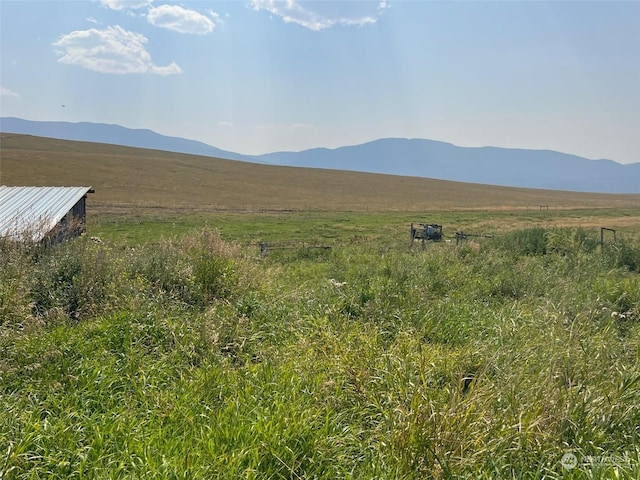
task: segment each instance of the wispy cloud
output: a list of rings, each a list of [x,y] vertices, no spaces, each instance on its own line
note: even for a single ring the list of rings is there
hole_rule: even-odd
[[[4,87],[0,86],[0,96],[5,97],[21,98],[21,96],[17,93],[10,90]]]
[[[386,0],[372,1],[365,0],[361,1],[337,2],[318,1],[312,2],[301,2],[297,0],[250,0],[250,4],[254,10],[264,10],[280,18],[286,23],[294,23],[315,31],[319,31],[337,26],[360,26],[376,23],[388,5]]]
[[[219,121],[217,124],[218,126],[223,127],[233,127],[234,125],[234,123],[229,121]]]
[[[98,72],[112,74],[119,74],[148,73],[162,75],[180,74],[182,69],[174,62],[167,66],[158,66],[154,64],[145,46],[147,38],[140,34],[124,30],[119,25],[102,30],[94,29],[72,32],[59,38],[53,45],[59,57],[58,61],[65,64],[79,66],[86,69]]]
[[[220,14],[219,14],[211,9],[206,9],[207,13],[211,18],[215,19],[215,22],[219,23],[222,22]]]
[[[113,10],[133,9],[144,8],[150,6],[153,0],[100,0],[102,5]]]
[[[150,9],[147,15],[147,19],[152,25],[181,33],[192,34],[206,34],[212,32],[215,26],[214,22],[209,18],[196,11],[188,9],[175,5],[162,5]]]

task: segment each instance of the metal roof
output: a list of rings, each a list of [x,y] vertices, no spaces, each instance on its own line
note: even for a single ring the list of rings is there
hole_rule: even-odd
[[[21,239],[30,238],[36,242],[42,240],[62,219],[86,193],[90,191],[92,187],[16,187],[0,186],[0,238],[8,238]]]

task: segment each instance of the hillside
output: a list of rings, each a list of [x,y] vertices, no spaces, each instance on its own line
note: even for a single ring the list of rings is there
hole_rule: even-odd
[[[424,139],[384,138],[362,144],[331,149],[317,148],[295,152],[277,152],[252,156],[223,150],[197,141],[162,135],[147,129],[131,129],[117,125],[82,122],[31,121],[10,117],[0,117],[0,131],[68,140],[102,143],[188,154],[277,165],[341,170],[409,176],[491,185],[588,192],[640,194],[640,163],[622,164],[609,160],[594,160],[555,151],[490,147],[462,147],[444,142]]]
[[[560,208],[640,207],[640,195],[595,194],[487,186],[422,178],[317,169],[274,166],[129,147],[1,133],[0,183],[7,185],[92,185],[97,192],[90,198],[93,208],[139,207],[186,208],[200,210],[232,210],[236,211],[287,210],[424,211],[444,209],[537,208],[541,205]]]
[[[282,152],[259,156],[262,160],[281,165],[318,167],[435,178],[466,182],[496,185],[592,192],[623,193],[640,193],[640,163],[622,165],[610,160],[591,160],[577,156],[549,150],[535,150],[488,147],[462,147],[443,142],[421,139],[386,138],[359,145],[330,149],[321,148],[298,152]]]
[[[216,157],[237,160],[257,160],[251,157],[223,150],[200,142],[177,137],[173,137],[162,135],[147,129],[131,129],[117,125],[86,122],[55,122],[33,121],[10,117],[1,117],[0,122],[0,131],[5,132],[25,134],[44,137],[88,142],[103,143],[141,148],[147,148],[166,151]]]

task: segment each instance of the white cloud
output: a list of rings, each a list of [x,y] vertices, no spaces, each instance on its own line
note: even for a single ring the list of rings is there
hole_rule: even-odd
[[[210,9],[206,9],[207,13],[210,17],[215,19],[216,22],[221,21],[221,19],[220,15],[216,12]]]
[[[280,18],[286,23],[294,23],[315,31],[319,31],[337,26],[360,26],[376,23],[384,10],[388,8],[387,0],[373,1],[346,1],[342,2],[332,1],[316,1],[302,2],[298,0],[250,0],[250,4],[254,10],[264,10]]]
[[[118,74],[147,73],[166,75],[182,73],[180,67],[174,63],[167,66],[156,66],[144,46],[148,39],[142,35],[124,30],[119,25],[102,30],[94,29],[79,31],[75,31],[61,37],[53,44],[59,57],[58,61],[65,64],[79,66],[86,69],[103,73]]]
[[[153,0],[100,0],[102,5],[113,10],[134,9],[143,8],[151,5]]]
[[[233,127],[234,125],[234,123],[233,122],[225,121],[219,121],[217,125],[221,127]]]
[[[94,24],[100,24],[100,22],[93,17],[91,16],[86,18],[87,21]]]
[[[21,98],[19,94],[12,91],[4,87],[0,86],[0,96],[4,97],[8,97]]]
[[[206,34],[211,32],[215,26],[214,22],[207,17],[193,10],[186,9],[176,5],[162,5],[150,9],[147,16],[148,21],[155,26],[175,31],[180,33],[195,34]]]

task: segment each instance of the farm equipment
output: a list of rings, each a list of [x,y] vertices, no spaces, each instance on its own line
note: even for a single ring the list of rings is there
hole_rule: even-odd
[[[324,245],[320,245],[315,243],[311,243],[299,241],[291,240],[292,241],[269,242],[260,242],[260,252],[261,256],[265,256],[269,251],[278,250],[307,250],[314,249],[331,250],[331,246]]]
[[[466,240],[470,237],[492,238],[493,238],[493,235],[476,234],[472,234],[461,231],[457,232],[456,233],[456,245],[458,245]]]
[[[413,244],[414,240],[422,240],[423,247],[427,241],[442,241],[443,237],[443,230],[442,225],[434,224],[415,224],[411,223],[411,227],[410,231],[411,235],[411,244]]]

